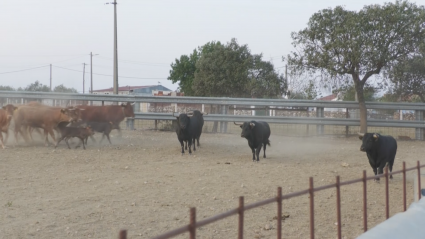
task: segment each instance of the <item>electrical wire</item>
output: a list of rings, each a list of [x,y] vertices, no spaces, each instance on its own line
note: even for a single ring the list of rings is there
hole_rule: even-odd
[[[21,70],[6,72],[0,72],[0,74],[6,74],[19,72],[31,70],[45,67],[49,67],[51,65],[44,65],[46,66],[42,66],[26,69]]]
[[[158,79],[165,80],[168,78],[153,78],[155,77],[151,78],[152,77],[148,78],[138,77],[122,76],[119,76],[119,78],[123,78],[138,79]],[[72,71],[77,72],[83,73],[82,72],[84,71],[70,69],[68,68],[56,66],[52,66],[58,68]],[[107,76],[111,76],[113,75],[101,74],[97,73],[93,73],[93,75]],[[89,72],[85,72],[85,74],[90,74]]]

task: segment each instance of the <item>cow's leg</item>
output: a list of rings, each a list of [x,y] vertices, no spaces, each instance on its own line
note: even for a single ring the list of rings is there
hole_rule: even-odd
[[[251,147],[252,152],[253,156],[253,158],[252,158],[255,163],[255,148]]]
[[[266,158],[266,145],[268,144],[264,143],[263,153],[264,152],[263,158]]]
[[[68,142],[69,138],[65,138],[65,141],[69,149],[71,149],[69,143]]]
[[[64,138],[64,137],[60,137],[56,143],[55,147],[56,149],[58,145]]]
[[[200,137],[199,135],[196,139],[197,141],[197,146],[200,147],[200,143],[199,142]]]
[[[185,142],[185,150],[188,150],[188,142],[187,141],[183,141]]]
[[[83,146],[84,151],[86,148],[85,147],[84,138],[82,137],[83,138],[77,137],[80,139],[80,143],[79,141],[78,146],[79,146],[82,142]],[[77,148],[76,146],[75,148]]]
[[[187,140],[188,143],[189,155],[193,154],[192,153],[191,146],[192,148],[192,139]]]
[[[178,139],[181,145],[181,151],[183,157],[184,154],[184,141],[182,139]]]
[[[48,132],[47,128],[45,129],[44,130],[45,142],[45,146],[49,146],[48,141]]]
[[[2,148],[4,149],[5,147],[3,140],[2,132],[0,130],[0,140]]]
[[[259,154],[261,151],[262,145],[260,144],[256,149],[256,157],[258,163],[259,161]]]
[[[392,171],[394,161],[393,161],[388,164],[389,170],[391,173]],[[390,175],[390,179],[393,179],[393,177],[394,176]]]
[[[56,139],[54,134],[53,129],[49,129],[48,131],[53,140],[53,142],[56,142]],[[47,140],[47,135],[46,138]]]
[[[100,145],[103,140],[105,136],[105,132],[104,134],[103,132],[102,137],[99,143]]]
[[[5,132],[6,137],[4,141],[4,144],[7,144],[7,142],[9,135],[9,131],[8,128]],[[1,132],[0,131],[0,133],[1,133]]]
[[[192,138],[194,139],[191,139],[193,146],[195,152],[196,150],[196,141],[195,143],[196,138]]]
[[[112,144],[110,139],[109,134],[106,134],[106,136],[110,144]]]

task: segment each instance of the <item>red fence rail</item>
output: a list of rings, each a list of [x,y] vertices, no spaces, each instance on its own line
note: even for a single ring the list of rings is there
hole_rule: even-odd
[[[275,202],[277,203],[277,238],[282,239],[282,201],[288,199],[306,194],[310,195],[310,238],[314,239],[314,192],[332,188],[336,189],[337,224],[337,238],[342,239],[341,226],[341,201],[340,187],[346,185],[363,182],[363,224],[364,232],[368,231],[367,222],[367,181],[374,179],[385,178],[385,207],[386,219],[389,219],[389,176],[402,173],[403,175],[403,211],[407,210],[406,191],[406,172],[414,170],[417,170],[418,188],[418,200],[421,196],[420,168],[425,167],[425,165],[421,166],[419,160],[415,167],[405,169],[406,165],[404,161],[402,170],[396,171],[389,173],[386,166],[384,174],[367,177],[365,169],[363,172],[363,178],[351,180],[350,181],[340,182],[340,176],[336,176],[336,183],[322,186],[314,188],[313,177],[309,177],[309,189],[282,195],[282,188],[278,187],[276,197],[253,203],[245,206],[243,196],[239,197],[239,207],[235,209],[210,217],[200,221],[196,221],[196,208],[190,208],[190,221],[188,225],[172,230],[151,239],[167,239],[184,233],[189,232],[189,239],[196,239],[196,229],[201,227],[237,214],[238,216],[238,238],[243,239],[244,223],[244,212],[249,210]],[[126,239],[127,235],[127,230],[121,230],[119,234],[119,239]]]

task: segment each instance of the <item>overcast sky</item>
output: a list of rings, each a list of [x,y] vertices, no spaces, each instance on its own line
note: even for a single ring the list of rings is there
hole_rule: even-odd
[[[188,55],[196,48],[212,41],[228,42],[235,37],[240,45],[247,44],[253,54],[263,54],[263,59],[272,61],[276,69],[283,72],[284,64],[281,59],[293,50],[290,33],[305,28],[310,16],[320,10],[342,5],[348,10],[360,10],[364,5],[381,4],[388,1],[374,0],[260,0],[254,1],[241,0],[119,0],[117,5],[119,86],[155,85],[159,83],[175,91],[178,85],[168,80],[170,64],[182,55]],[[90,52],[97,55],[93,57],[93,80],[94,90],[113,87],[113,5],[106,0],[13,0],[0,2],[0,84],[15,87],[24,87],[37,80],[46,85],[50,84],[50,64],[52,64],[52,87],[62,84],[83,92],[83,63],[87,64],[85,70],[85,91],[88,92],[90,85]]]

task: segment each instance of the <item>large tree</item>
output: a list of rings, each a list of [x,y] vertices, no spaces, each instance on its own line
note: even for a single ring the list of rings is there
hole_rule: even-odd
[[[318,73],[324,76],[331,77],[338,75],[351,75],[356,91],[360,110],[360,132],[367,133],[367,116],[364,92],[363,90],[367,80],[374,75],[380,74],[382,69],[396,61],[405,58],[419,47],[420,42],[425,39],[425,8],[406,1],[398,1],[394,3],[386,3],[382,6],[378,5],[372,5],[366,6],[358,12],[347,10],[340,6],[333,9],[324,9],[314,14],[309,20],[307,28],[298,32],[292,32],[293,45],[298,50],[287,56],[288,64],[294,69],[300,71],[306,70]]]
[[[225,45],[219,44],[210,47],[207,51],[202,52],[201,56],[197,62],[195,76],[192,88],[196,95],[203,96],[230,97],[243,97],[272,98],[281,97],[286,87],[285,81],[282,75],[278,74],[271,63],[262,60],[262,55],[252,55],[247,45],[239,45],[235,39],[233,39]]]
[[[388,74],[389,78],[395,86],[393,90],[395,94],[403,98],[409,97],[412,95],[416,95],[420,98],[422,102],[425,102],[425,54],[418,54],[398,62],[393,66],[389,69]]]
[[[185,93],[185,95],[190,96],[196,95],[192,87],[195,76],[196,68],[196,64],[202,54],[206,54],[208,52],[212,51],[216,45],[221,45],[221,43],[212,41],[194,50],[189,56],[183,54],[179,59],[175,59],[175,62],[171,63],[171,67],[170,74],[167,80],[171,80],[173,84],[178,82],[180,91]]]

